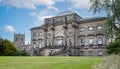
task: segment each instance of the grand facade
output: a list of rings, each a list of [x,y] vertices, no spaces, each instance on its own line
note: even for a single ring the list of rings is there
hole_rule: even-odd
[[[47,17],[44,21],[44,24],[42,26],[34,27],[30,29],[31,31],[31,50],[33,55],[41,55],[45,56],[54,55],[59,55],[76,56],[80,56],[97,55],[101,56],[105,54],[106,47],[107,43],[108,43],[104,33],[105,29],[104,24],[105,17],[89,18],[83,18],[77,14],[69,11],[64,11],[66,12],[63,12],[54,17],[48,18]]]

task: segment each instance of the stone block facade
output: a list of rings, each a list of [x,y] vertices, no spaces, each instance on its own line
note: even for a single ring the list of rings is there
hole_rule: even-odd
[[[40,50],[37,52],[39,53],[38,55],[45,55],[45,56],[50,54],[51,50],[55,52],[54,54],[57,55],[62,55],[64,54],[70,56],[84,56],[82,55],[88,56],[97,55],[101,56],[105,54],[106,47],[107,43],[107,39],[105,37],[105,28],[104,23],[105,17],[89,18],[83,18],[77,14],[72,12],[69,12],[67,15],[66,12],[64,12],[54,17],[50,18],[46,18],[44,21],[45,22],[42,26],[34,27],[30,29],[31,31],[31,48],[33,52],[33,54],[36,50],[36,49]],[[55,54],[56,53],[58,54]]]

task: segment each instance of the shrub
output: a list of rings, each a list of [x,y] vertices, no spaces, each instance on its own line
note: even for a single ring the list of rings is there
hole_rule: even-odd
[[[30,56],[29,53],[24,50],[22,51],[18,51],[12,56]]]
[[[95,64],[93,68],[91,69],[120,69],[120,55],[110,55],[112,56],[105,57],[102,63],[98,64]]]

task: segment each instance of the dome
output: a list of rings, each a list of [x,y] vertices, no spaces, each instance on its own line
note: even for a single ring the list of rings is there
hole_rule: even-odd
[[[73,12],[69,11],[66,11],[62,12],[58,14],[57,15],[57,16],[61,16],[71,14],[75,14]]]

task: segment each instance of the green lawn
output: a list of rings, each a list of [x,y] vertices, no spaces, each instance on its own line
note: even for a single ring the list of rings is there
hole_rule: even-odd
[[[1,58],[0,56],[0,69],[89,69],[96,63],[100,63],[102,61],[102,57],[6,57],[2,56]]]

